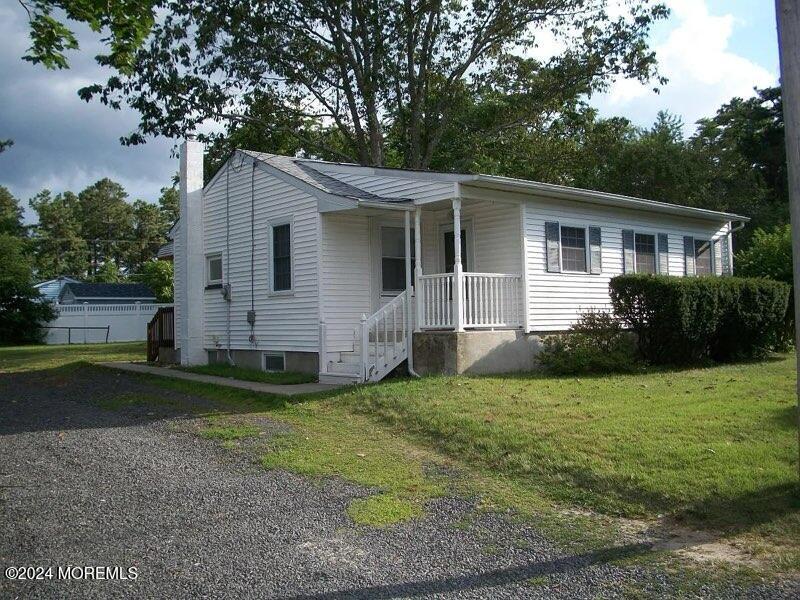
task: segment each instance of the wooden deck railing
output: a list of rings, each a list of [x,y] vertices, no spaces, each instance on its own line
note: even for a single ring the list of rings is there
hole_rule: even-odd
[[[174,307],[160,307],[152,319],[148,324],[147,329],[147,361],[153,362],[159,359],[159,348],[164,347],[174,348],[175,333],[174,332]]]

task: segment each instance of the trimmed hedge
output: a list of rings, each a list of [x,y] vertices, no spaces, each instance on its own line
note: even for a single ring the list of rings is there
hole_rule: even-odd
[[[784,283],[766,279],[726,277],[678,277],[643,275],[621,275],[610,281],[610,294],[614,312],[637,336],[638,349],[644,359],[653,364],[684,364],[710,359],[721,362],[764,356],[778,344],[788,305],[790,287]]]

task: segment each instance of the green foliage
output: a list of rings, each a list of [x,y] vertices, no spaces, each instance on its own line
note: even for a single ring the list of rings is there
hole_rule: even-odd
[[[0,232],[0,344],[25,344],[40,342],[45,332],[43,326],[55,316],[50,305],[39,300],[39,292],[32,285],[32,267],[30,259],[25,253],[25,245],[22,239]]]
[[[158,201],[159,208],[167,225],[170,227],[178,220],[180,208],[180,199],[178,187],[174,186],[161,188],[161,195]],[[243,148],[251,148],[251,146],[239,146]]]
[[[164,1],[163,14],[137,57],[136,70],[80,90],[83,99],[97,98],[116,107],[125,101],[142,115],[138,130],[125,139],[128,144],[142,143],[150,135],[178,136],[209,119],[253,124],[253,132],[260,128],[265,145],[300,144],[306,153],[380,166],[397,159],[406,167],[427,168],[453,120],[456,99],[477,89],[518,90],[513,108],[497,119],[500,127],[553,114],[580,97],[605,89],[613,77],[625,77],[645,82],[657,77],[655,56],[646,44],[651,26],[669,13],[662,4],[648,0],[626,4],[621,11],[608,11],[608,0],[533,0],[526,2],[477,3],[439,2],[414,4],[398,0],[370,0],[353,4],[334,0],[288,0],[277,2],[217,2],[210,11],[203,0]],[[522,51],[535,47],[542,31],[560,37],[568,51],[545,61],[519,58]],[[387,144],[388,130],[394,130],[394,148]]]
[[[230,365],[221,363],[188,367],[181,368],[188,372],[242,380],[281,385],[291,385],[315,382],[317,378],[313,375],[305,373],[287,371],[283,372],[266,372],[261,370]]]
[[[566,335],[555,335],[544,338],[544,347],[538,356],[541,365],[549,371],[558,374],[569,374],[630,372],[637,368],[635,345],[631,335],[613,315],[607,312],[586,312]]]
[[[11,194],[7,188],[0,186],[0,234],[5,233],[14,236],[21,236],[25,234],[25,229],[22,223],[23,212],[17,199]]]
[[[791,225],[787,223],[770,231],[758,229],[754,232],[749,246],[736,254],[735,261],[737,274],[746,277],[763,277],[784,282],[791,285],[793,281]]]
[[[66,192],[54,196],[47,190],[40,192],[29,203],[38,216],[38,223],[32,228],[37,277],[44,279],[64,275],[103,281],[116,281],[108,266],[101,275],[102,266],[114,263],[123,273],[135,273],[154,256],[160,246],[166,242],[166,235],[177,208],[177,192],[172,188],[163,189],[159,205],[138,200],[132,203],[127,202],[128,195],[121,185],[106,178],[98,181],[79,193]]]
[[[615,314],[636,333],[639,350],[644,359],[653,364],[694,364],[707,360],[727,361],[764,356],[779,343],[789,297],[789,286],[783,283],[769,280],[725,277],[679,277],[636,275],[624,275],[613,278],[610,283],[610,295]]]
[[[35,267],[37,275],[41,280],[62,276],[84,277],[88,269],[88,247],[86,241],[81,236],[81,223],[78,217],[78,197],[69,191],[52,197],[50,190],[44,190],[30,200],[30,205],[38,216],[38,222],[33,228],[33,241],[35,248]]]
[[[162,303],[170,303],[174,301],[174,266],[171,261],[155,260],[150,260],[142,265],[140,273],[131,278],[137,281],[146,284],[156,295],[157,302]]]
[[[41,64],[50,69],[63,69],[69,66],[66,51],[79,49],[79,44],[74,33],[63,21],[69,20],[87,24],[94,32],[103,33],[102,42],[108,47],[108,53],[96,56],[99,65],[114,67],[122,72],[131,72],[135,55],[153,25],[155,8],[163,3],[159,0],[21,0],[20,4],[27,12],[32,43],[23,59],[36,64]]]
[[[118,283],[123,282],[125,278],[121,273],[116,263],[112,260],[109,260],[100,266],[91,278],[92,281],[96,283]]]
[[[4,152],[6,150],[14,144],[14,141],[10,139],[0,139],[0,153]]]

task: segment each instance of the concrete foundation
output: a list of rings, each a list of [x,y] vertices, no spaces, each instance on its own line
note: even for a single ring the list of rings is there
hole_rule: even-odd
[[[541,349],[541,337],[513,330],[501,331],[476,331],[458,332],[450,331],[414,332],[413,337],[414,368],[420,375],[437,374],[490,374],[529,371],[537,368],[536,356]]]
[[[319,371],[319,358],[318,353],[306,352],[298,352],[286,351],[285,356],[285,371],[306,373],[317,375]],[[243,350],[231,349],[231,355],[237,366],[259,370],[263,369],[263,350]],[[209,364],[222,363],[227,362],[226,351],[222,350],[208,350],[208,356]]]

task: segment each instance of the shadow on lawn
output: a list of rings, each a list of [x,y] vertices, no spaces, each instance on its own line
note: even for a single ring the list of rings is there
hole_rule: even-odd
[[[283,397],[180,381],[163,379],[153,376],[126,373],[78,362],[52,368],[0,375],[0,436],[26,432],[45,431],[61,432],[82,429],[135,426],[161,419],[191,419],[204,416],[216,416],[278,411],[292,401],[306,401],[317,396],[293,400]],[[202,395],[198,386],[203,386]]]

